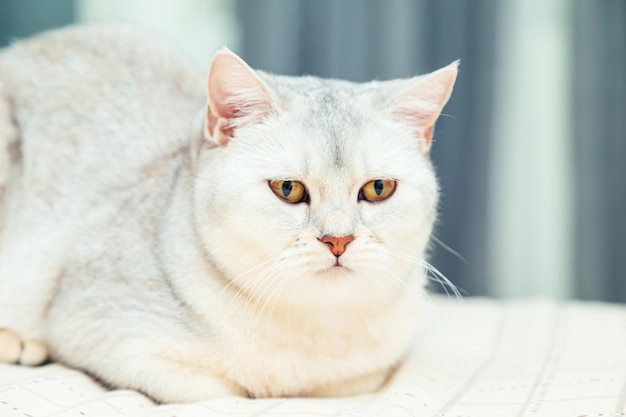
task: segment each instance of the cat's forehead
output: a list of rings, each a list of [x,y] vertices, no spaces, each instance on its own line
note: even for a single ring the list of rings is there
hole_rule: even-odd
[[[277,92],[282,95],[283,111],[287,114],[286,119],[290,121],[290,127],[298,132],[288,140],[301,140],[301,146],[305,149],[311,165],[315,159],[319,159],[319,165],[334,165],[339,167],[346,165],[347,154],[355,154],[355,145],[359,142],[364,145],[364,130],[370,130],[367,125],[372,123],[370,115],[372,111],[371,105],[357,85],[334,80],[324,80],[311,77],[304,79],[289,79]]]
[[[391,131],[400,128],[397,122],[392,124],[390,116],[384,114],[385,97],[389,94],[389,82],[352,83],[347,81],[312,77],[293,77],[262,74],[263,79],[271,90],[274,99],[278,101],[280,115],[277,121],[275,134],[271,134],[271,141],[277,150],[273,155],[281,155],[277,162],[276,169],[286,168],[285,176],[292,173],[323,178],[329,177],[362,178],[363,176],[393,174],[401,159],[407,159],[406,147],[416,148],[416,141],[409,131],[404,139]]]
[[[282,114],[288,114],[297,125],[320,140],[324,137],[334,144],[346,142],[346,138],[353,136],[361,129],[365,128],[373,113],[380,113],[381,98],[384,94],[377,82],[357,83],[341,80],[320,78],[311,76],[301,77],[282,76],[270,74],[263,74],[263,78],[268,84]]]
[[[322,78],[311,76],[296,77],[270,74],[259,71],[259,75],[269,86],[275,98],[281,104],[288,106],[296,103],[309,105],[313,107],[317,104],[322,106],[347,104],[355,100],[359,101],[363,100],[368,101],[385,95],[386,91],[381,87],[382,83],[375,81],[363,83],[356,83],[344,80]]]

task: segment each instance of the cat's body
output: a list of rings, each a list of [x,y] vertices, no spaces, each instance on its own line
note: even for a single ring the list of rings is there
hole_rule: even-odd
[[[207,112],[206,80],[165,47],[128,29],[97,27],[64,30],[20,43],[0,53],[0,326],[17,332],[23,340],[43,340],[53,359],[89,371],[111,385],[141,390],[161,401],[192,401],[230,394],[258,396],[339,395],[371,391],[380,386],[408,349],[424,285],[423,257],[435,216],[438,187],[427,156],[433,122],[450,94],[457,66],[446,67],[416,94],[420,79],[358,85],[339,81],[283,77],[253,72],[237,56],[224,50],[215,57],[210,74]],[[381,178],[396,187],[385,201],[373,202],[362,199],[364,185]],[[271,187],[278,181],[290,185],[305,184],[307,200],[288,202]],[[417,102],[422,117],[410,113]]]

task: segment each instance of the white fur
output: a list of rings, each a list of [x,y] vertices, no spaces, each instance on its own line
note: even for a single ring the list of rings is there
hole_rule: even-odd
[[[23,339],[43,339],[54,359],[88,371],[114,386],[138,389],[163,402],[193,401],[232,394],[256,396],[345,395],[378,389],[402,358],[410,343],[424,285],[424,254],[436,214],[437,183],[419,132],[433,129],[434,117],[409,119],[404,109],[394,111],[394,103],[409,103],[417,82],[438,93],[427,107],[438,114],[449,96],[457,66],[450,66],[441,89],[441,76],[357,84],[342,81],[284,77],[254,71],[227,49],[216,54],[209,78],[209,110],[204,80],[165,47],[129,29],[92,27],[67,29],[20,43],[0,53],[0,144],[19,142],[19,155],[0,152],[0,300],[0,326],[18,331]],[[291,205],[274,196],[267,181],[287,178],[305,183],[311,202]],[[366,182],[380,178],[397,180],[395,195],[379,204],[358,200],[359,190]],[[342,267],[333,267],[338,260],[318,238],[325,236],[355,236],[340,259]]]

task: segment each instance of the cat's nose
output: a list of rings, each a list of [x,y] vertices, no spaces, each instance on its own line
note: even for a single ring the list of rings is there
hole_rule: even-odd
[[[327,235],[317,239],[319,240],[327,245],[332,253],[337,257],[342,255],[345,251],[347,245],[355,239],[355,237],[351,235],[343,236],[339,237]]]

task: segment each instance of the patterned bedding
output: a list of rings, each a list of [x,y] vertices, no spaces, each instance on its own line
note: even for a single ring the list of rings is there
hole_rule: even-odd
[[[505,417],[509,416],[560,417],[605,417],[626,416],[626,306],[583,302],[561,302],[539,299],[515,301],[498,301],[477,298],[461,301],[433,298],[420,319],[420,331],[410,355],[387,386],[378,393],[358,397],[331,399],[267,399],[255,400],[235,397],[210,400],[195,404],[158,405],[138,392],[123,390],[108,390],[83,373],[55,363],[34,369],[0,364],[0,417],[37,417],[41,416],[76,417],[105,416],[169,417],[258,416],[329,416],[343,417],[352,416]]]

